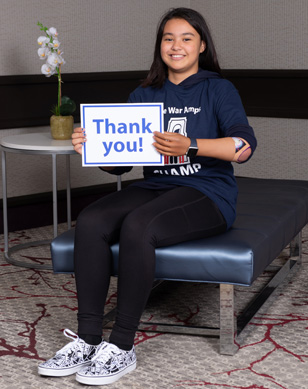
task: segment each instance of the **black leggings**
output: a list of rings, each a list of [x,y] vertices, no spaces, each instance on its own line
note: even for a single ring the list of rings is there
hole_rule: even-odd
[[[110,245],[119,240],[120,245],[118,279],[117,316],[109,341],[123,348],[128,349],[132,347],[141,316],[147,302],[153,284],[155,273],[155,248],[170,245],[189,240],[216,235],[226,230],[226,223],[217,206],[206,196],[197,190],[189,187],[178,187],[165,191],[151,190],[132,186],[104,197],[91,205],[81,212],[77,220],[75,238],[75,271],[78,300],[78,333],[98,336],[102,336],[102,323],[105,303],[112,271],[112,261],[110,249]]]

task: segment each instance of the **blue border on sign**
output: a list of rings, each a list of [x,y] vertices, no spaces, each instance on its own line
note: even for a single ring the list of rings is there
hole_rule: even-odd
[[[85,108],[96,108],[104,106],[105,107],[121,107],[130,105],[136,107],[141,107],[148,106],[159,107],[160,119],[160,127],[159,132],[163,133],[163,114],[162,110],[163,108],[161,104],[150,103],[140,104],[129,103],[128,105],[124,104],[97,104],[83,105],[83,116],[82,114],[83,119],[82,128],[85,128]],[[102,165],[100,166],[106,165],[108,166],[115,165],[119,166],[124,165],[126,166],[133,165],[137,166],[138,165],[144,166],[156,164],[163,162],[163,155],[159,154],[159,161],[145,162],[134,162],[130,161],[126,162],[86,162],[86,142],[83,146],[84,158],[84,165]]]

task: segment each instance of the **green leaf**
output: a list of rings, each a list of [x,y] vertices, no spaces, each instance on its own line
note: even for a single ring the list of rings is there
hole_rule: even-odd
[[[52,106],[51,111],[54,115],[59,116],[60,116],[60,114],[58,104],[57,106],[56,104]]]
[[[48,29],[47,27],[44,27],[42,23],[38,22],[37,24],[40,28],[40,30],[45,32],[45,34]]]
[[[63,96],[61,99],[60,114],[60,115],[65,116],[73,115],[71,114],[76,110],[76,106],[75,102],[68,97],[67,96]]]

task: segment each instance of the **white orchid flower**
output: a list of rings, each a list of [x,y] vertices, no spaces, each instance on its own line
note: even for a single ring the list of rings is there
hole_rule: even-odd
[[[48,57],[47,60],[47,64],[48,64],[54,67],[59,66],[57,65],[61,64],[61,57],[55,53],[51,53]]]
[[[45,47],[43,46],[48,46],[50,42],[50,38],[46,37],[40,36],[37,41],[39,45],[40,46]]]
[[[53,37],[57,37],[58,35],[56,28],[52,27],[47,30],[47,34],[53,36]]]
[[[60,65],[64,65],[66,63],[64,59],[61,55],[58,55],[58,60]]]
[[[53,42],[49,42],[48,45],[50,47],[56,50],[59,48],[60,44],[60,42],[56,39],[54,39]]]
[[[42,32],[46,34],[46,36],[40,36],[37,41],[39,46],[37,51],[39,58],[46,61],[41,67],[41,73],[47,77],[54,75],[58,77],[58,99],[57,105],[55,105],[52,111],[57,116],[61,115],[61,85],[62,81],[61,76],[61,65],[66,64],[62,55],[63,53],[60,47],[60,43],[58,39],[58,33],[56,28],[52,27],[48,29],[39,22],[37,24]]]
[[[47,40],[50,41],[46,36],[40,36],[37,40],[38,44],[41,46],[45,45]]]
[[[43,60],[46,59],[47,56],[51,53],[49,49],[45,47],[40,47],[42,48],[39,48],[37,52],[38,52],[38,54],[39,58]]]
[[[45,65],[42,65],[41,70],[42,74],[43,74],[48,77],[49,77],[54,74],[56,73],[56,67],[51,66],[47,64],[43,64]]]

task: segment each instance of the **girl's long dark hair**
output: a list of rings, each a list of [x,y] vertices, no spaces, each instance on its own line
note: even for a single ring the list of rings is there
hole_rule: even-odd
[[[180,7],[182,8],[175,8],[168,11],[162,18],[158,26],[154,54],[154,58],[148,74],[142,85],[144,87],[151,86],[161,88],[168,75],[168,69],[161,57],[161,43],[165,24],[171,19],[184,19],[199,33],[201,40],[205,42],[206,48],[199,56],[199,68],[216,72],[220,74],[221,70],[219,65],[215,48],[209,29],[205,20],[201,14],[192,9]]]

